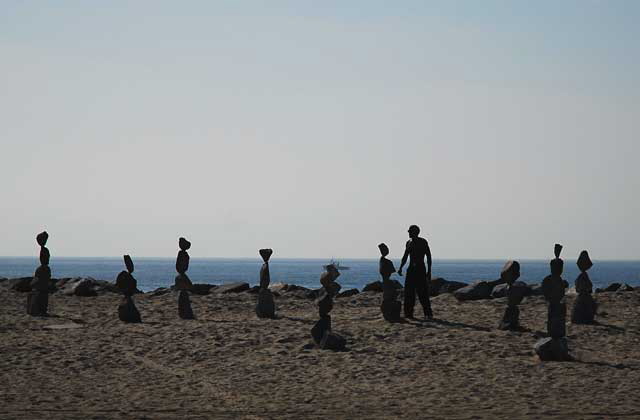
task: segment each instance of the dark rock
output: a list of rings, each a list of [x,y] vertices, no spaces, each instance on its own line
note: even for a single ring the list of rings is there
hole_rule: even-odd
[[[138,310],[135,305],[131,296],[125,296],[122,301],[118,307],[118,315],[120,320],[127,323],[138,323],[142,322],[140,314]]]
[[[533,284],[529,285],[530,292],[530,296],[542,296],[543,294],[543,292],[542,283],[535,283],[537,284]]]
[[[37,243],[42,247],[46,246],[47,241],[49,237],[48,233],[45,231],[43,231],[36,236]]]
[[[331,329],[331,318],[327,315],[326,317],[322,317],[311,329],[311,334],[314,341],[319,348],[335,351],[344,351],[346,348],[346,339],[339,335],[332,332]]]
[[[563,300],[558,302],[550,302],[548,308],[547,330],[550,337],[553,338],[560,338],[565,337],[566,333],[566,305]]]
[[[336,297],[339,298],[350,297],[359,294],[359,290],[355,288],[351,289],[348,289],[342,292],[338,293]]]
[[[48,290],[43,291],[35,290],[30,292],[27,299],[27,314],[34,316],[46,316],[48,313],[48,299],[49,295]]]
[[[592,283],[587,273],[585,272],[581,272],[575,282],[575,289],[578,294],[592,294]]]
[[[452,294],[460,301],[466,301],[475,300],[486,299],[490,298],[491,294],[492,288],[488,282],[484,281],[479,281],[467,286],[457,290]]]
[[[124,257],[123,257],[126,268],[129,273],[133,273],[134,271],[134,265],[132,260],[130,256],[128,255],[124,255]]]
[[[179,317],[182,319],[190,320],[195,318],[191,305],[191,302],[189,297],[189,293],[185,290],[180,290],[178,297],[178,309]]]
[[[82,278],[70,283],[66,283],[64,293],[66,295],[73,295],[83,297],[90,297],[97,296],[97,292],[95,289],[95,280],[90,278]]]
[[[397,300],[393,299],[394,300],[384,300],[381,304],[380,309],[382,313],[385,320],[391,322],[395,322],[400,321],[401,317],[401,302]]]
[[[522,301],[524,297],[531,293],[529,287],[526,283],[519,281],[515,281],[507,290],[506,295],[508,299],[508,305],[519,305]]]
[[[501,284],[494,287],[491,293],[491,297],[494,298],[501,298],[506,296],[507,292],[509,286],[505,283],[506,284]]]
[[[49,250],[45,247],[42,247],[40,251],[39,259],[41,264],[44,265],[48,265],[50,261],[50,254]]]
[[[534,349],[539,358],[543,361],[569,361],[573,360],[569,353],[568,345],[565,338],[545,338],[538,341],[535,345]]]
[[[500,279],[506,283],[510,284],[516,281],[520,276],[520,264],[516,261],[507,261],[503,267],[501,273]]]
[[[604,292],[614,292],[619,290],[622,285],[621,283],[613,283],[601,290]]]
[[[374,292],[379,293],[383,292],[383,285],[381,281],[375,281],[370,283],[369,283],[363,288],[363,292]]]
[[[183,237],[180,237],[179,240],[179,246],[180,250],[185,251],[189,250],[191,246],[191,243]]]
[[[177,257],[176,262],[176,271],[180,274],[185,274],[188,269],[189,265],[189,262],[190,258],[188,253],[184,250],[180,250]]]
[[[466,283],[454,281],[448,281],[443,278],[438,277],[436,278],[432,278],[429,284],[429,292],[430,296],[437,296],[441,294],[448,293],[452,293],[461,288],[468,286],[468,284]]]
[[[517,305],[508,305],[506,309],[502,319],[499,324],[498,328],[501,330],[508,330],[515,331],[520,329],[519,319],[519,315],[520,311]]]
[[[149,296],[155,297],[157,296],[161,296],[172,292],[171,288],[165,288],[161,287],[163,288],[158,288],[150,292],[149,291]]]
[[[278,283],[277,283],[270,286],[269,285],[269,289],[273,292],[282,294],[283,293],[287,292],[300,291],[304,291],[306,292],[310,290],[310,289],[300,286],[294,284]]]
[[[193,285],[190,279],[186,274],[187,273],[182,273],[175,277],[174,284],[175,289],[180,290],[190,290],[193,286]]]
[[[593,324],[597,309],[597,304],[590,293],[585,293],[583,294],[579,294],[575,299],[571,317],[571,322],[575,324]]]
[[[198,283],[196,284],[192,284],[192,285],[189,290],[192,294],[199,295],[206,295],[210,294],[211,290],[215,289],[218,287],[216,285],[208,284]]]
[[[262,258],[265,263],[268,262],[273,252],[273,250],[271,249],[260,249],[259,252]]]
[[[580,271],[584,272],[590,269],[593,265],[593,264],[586,250],[583,250],[580,254],[578,259],[577,261],[577,265]]]
[[[126,296],[132,296],[136,292],[137,288],[137,283],[136,279],[132,276],[130,271],[123,271],[118,274],[116,281],[116,286],[119,291]]]
[[[14,278],[9,280],[9,289],[19,292],[31,292],[31,283],[34,277],[23,277],[21,278]]]
[[[321,291],[325,290],[322,288],[318,288],[320,289],[315,289],[309,290],[306,292],[305,293],[305,297],[308,299],[314,300],[318,298],[321,292]]]
[[[249,283],[238,282],[234,283],[223,284],[217,287],[215,290],[216,293],[224,294],[231,293],[238,293],[246,291],[250,289]]]
[[[258,294],[261,289],[261,287],[259,286],[251,286],[246,292],[250,294]]]
[[[624,284],[616,291],[621,292],[626,292],[633,291],[634,289],[633,287],[627,284]]]
[[[273,294],[268,288],[261,288],[258,295],[258,299],[256,307],[256,315],[260,318],[275,318],[275,313],[276,309]]]

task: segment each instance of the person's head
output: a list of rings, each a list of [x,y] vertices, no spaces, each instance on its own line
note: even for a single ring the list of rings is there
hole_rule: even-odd
[[[385,257],[389,254],[389,250],[386,244],[382,243],[381,242],[378,246],[379,249],[382,256]]]
[[[416,225],[411,225],[408,230],[409,236],[411,238],[417,238],[420,232],[420,228]]]

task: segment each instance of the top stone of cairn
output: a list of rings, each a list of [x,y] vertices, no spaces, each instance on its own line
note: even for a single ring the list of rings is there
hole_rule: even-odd
[[[262,258],[265,263],[268,262],[273,252],[273,250],[271,249],[260,249],[259,252]]]
[[[593,265],[593,264],[586,250],[583,250],[580,254],[578,259],[577,261],[577,265],[581,272],[585,272],[590,269]]]
[[[506,262],[502,269],[500,278],[504,281],[509,284],[513,284],[520,276],[520,264],[516,261],[511,260]]]
[[[128,255],[124,255],[123,258],[124,258],[124,262],[128,272],[131,273],[135,272],[134,271],[134,265],[132,260],[130,256]]]
[[[179,248],[184,251],[186,251],[191,248],[191,244],[189,241],[182,237],[180,237],[179,240]]]
[[[43,231],[36,236],[37,243],[42,247],[44,247],[46,244],[49,236],[47,232],[45,231]]]

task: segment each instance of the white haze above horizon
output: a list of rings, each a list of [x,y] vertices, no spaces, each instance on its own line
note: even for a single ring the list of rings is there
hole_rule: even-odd
[[[555,241],[565,245],[564,260],[573,260],[583,248],[597,259],[640,259],[640,79],[640,2],[628,1],[398,1],[182,1],[41,2],[4,0],[0,8],[0,233],[0,256],[38,255],[35,234],[47,229],[52,256],[175,256],[179,235],[192,241],[192,257],[258,257],[257,248],[273,247],[275,257],[378,257],[377,243],[387,242],[395,259],[402,253],[408,225],[419,224],[436,258],[551,258]]]

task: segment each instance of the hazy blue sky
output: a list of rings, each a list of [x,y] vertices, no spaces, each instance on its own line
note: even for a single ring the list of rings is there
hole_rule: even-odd
[[[555,241],[565,244],[565,259],[574,259],[581,249],[589,249],[594,259],[640,258],[640,1],[201,1],[0,1],[0,255],[37,255],[36,232],[48,230],[52,256],[174,256],[179,235],[192,240],[192,257],[256,256],[259,247],[274,247],[276,257],[376,257],[378,242],[388,243],[395,258],[402,252],[408,224],[420,224],[436,258],[550,258]]]

